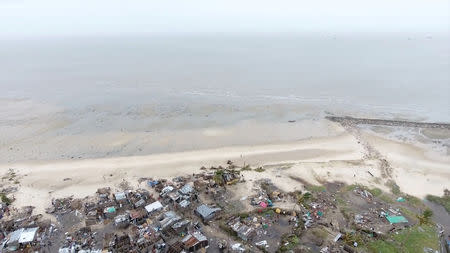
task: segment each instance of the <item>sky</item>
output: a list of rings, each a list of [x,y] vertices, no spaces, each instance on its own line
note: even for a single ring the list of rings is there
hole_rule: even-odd
[[[447,33],[450,29],[450,0],[316,0],[312,1],[296,0],[166,0],[159,1],[149,0],[122,1],[114,0],[0,0],[0,37],[26,37],[84,35],[109,35],[171,33],[263,33],[284,32],[289,33],[319,31],[328,32],[428,32],[433,33],[440,32]]]

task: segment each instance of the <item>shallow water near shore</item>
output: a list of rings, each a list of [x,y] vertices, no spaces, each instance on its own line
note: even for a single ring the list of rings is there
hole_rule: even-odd
[[[340,134],[336,129],[322,118],[329,114],[425,121],[450,122],[450,107],[448,99],[450,78],[449,39],[443,35],[432,36],[421,34],[353,36],[349,35],[310,34],[272,38],[260,36],[227,36],[179,37],[173,36],[118,38],[112,37],[56,39],[25,41],[2,41],[0,64],[0,130],[2,134],[0,150],[3,162],[18,160],[105,156],[170,152],[238,145],[257,145]]]

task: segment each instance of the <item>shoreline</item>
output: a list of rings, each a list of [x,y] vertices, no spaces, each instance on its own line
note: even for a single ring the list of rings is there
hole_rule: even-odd
[[[313,138],[282,144],[239,146],[181,152],[133,156],[72,160],[34,161],[0,164],[0,173],[5,175],[11,168],[18,176],[18,191],[12,195],[16,200],[13,205],[19,207],[33,205],[36,212],[43,212],[52,203],[50,199],[71,196],[82,198],[90,194],[100,187],[116,187],[123,181],[136,182],[141,178],[167,178],[179,175],[186,175],[198,172],[200,167],[225,165],[228,159],[239,165],[263,166],[266,170],[261,173],[251,173],[251,178],[278,178],[273,182],[282,189],[291,190],[299,185],[292,177],[301,177],[309,183],[318,185],[324,182],[338,181],[350,184],[357,183],[373,187],[378,187],[387,191],[386,180],[394,180],[403,192],[422,198],[427,194],[441,195],[450,177],[450,167],[446,160],[436,160],[427,156],[424,150],[408,144],[380,138],[366,133],[361,136],[370,141],[382,157],[368,157],[366,148],[355,136],[348,132],[344,132],[337,136]],[[387,178],[383,175],[384,169],[379,161],[386,157],[392,165],[393,173]],[[418,190],[417,185],[422,186]]]
[[[75,160],[20,163],[16,164],[0,164],[0,171],[3,175],[11,168],[19,175],[23,176],[19,185],[21,189],[16,195],[15,205],[20,206],[32,204],[39,210],[43,210],[52,197],[60,197],[74,195],[82,197],[102,186],[114,186],[123,180],[134,181],[142,177],[169,177],[181,174],[190,174],[197,171],[201,166],[214,166],[225,164],[227,160],[233,160],[237,163],[250,163],[256,165],[279,163],[296,160],[292,157],[298,157],[306,161],[321,161],[333,159],[359,159],[359,154],[353,150],[357,147],[348,134],[331,139],[310,140],[289,144],[222,148],[218,149],[171,153],[141,156]],[[323,149],[324,145],[329,145],[333,142],[337,144],[334,148]],[[68,181],[63,180],[70,177]]]
[[[362,124],[371,125],[396,126],[405,127],[428,128],[433,128],[450,129],[450,123],[445,123],[423,122],[400,120],[377,119],[373,118],[358,118],[346,116],[326,116],[325,118],[331,121],[336,122],[343,124],[353,124],[358,125]]]

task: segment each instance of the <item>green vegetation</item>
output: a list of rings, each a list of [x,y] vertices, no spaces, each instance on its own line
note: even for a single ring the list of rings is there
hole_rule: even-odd
[[[377,188],[371,188],[373,189],[368,189],[368,190],[374,197],[378,197],[383,193],[381,189]]]
[[[418,221],[417,214],[414,212],[404,207],[400,207],[400,210],[402,214],[407,216],[408,220],[416,222]]]
[[[341,197],[340,196],[336,196],[336,200],[339,206],[346,206],[347,204],[345,200]]]
[[[346,220],[349,221],[351,218],[351,210],[347,207],[343,207],[339,208],[340,211]]]
[[[244,219],[245,219],[249,217],[249,213],[240,213],[236,215],[239,216],[241,220]]]
[[[282,238],[281,242],[281,246],[278,251],[279,252],[286,252],[290,251],[297,245],[298,245],[300,240],[299,239],[295,234],[291,234],[287,235],[284,235]]]
[[[355,242],[359,245],[362,245],[363,243],[363,239],[360,233],[351,233],[347,233],[343,235],[343,239],[346,244],[352,246]]]
[[[214,177],[213,178],[216,184],[220,185],[224,185],[224,183],[225,183],[223,178],[224,172],[223,170],[217,170],[215,173]]]
[[[426,207],[421,199],[418,198],[407,194],[408,195],[404,196],[405,200],[411,205],[417,208],[425,209]]]
[[[219,225],[220,228],[229,235],[235,238],[236,239],[238,239],[237,233],[230,227],[225,224],[224,222],[220,222]]]
[[[19,182],[17,178],[16,179],[17,175],[13,169],[9,169],[7,173],[2,177],[2,181],[6,180],[7,178],[9,182],[10,181],[14,181],[15,184],[18,184]]]
[[[248,165],[245,165],[245,166],[241,168],[241,171],[250,171],[253,169],[249,166],[251,165],[246,164]]]
[[[5,193],[0,193],[0,198],[2,202],[8,205],[10,205],[12,202],[13,201],[4,194]]]
[[[266,215],[271,216],[273,216],[275,213],[276,212],[272,209],[265,209],[267,210],[263,213],[266,217]]]
[[[399,186],[397,185],[395,181],[391,180],[390,180],[386,183],[386,187],[387,185],[391,190],[392,193],[396,195],[400,195],[402,193]]]
[[[296,194],[297,202],[299,205],[304,204],[305,204],[310,200],[312,199],[312,194],[308,192],[307,192],[303,194],[302,193],[301,191],[297,191]]]
[[[322,239],[326,239],[328,235],[328,232],[323,229],[319,228],[312,228],[311,231],[312,234],[317,237]]]
[[[259,172],[263,172],[266,170],[264,168],[260,167],[257,168],[253,171]]]
[[[391,196],[390,196],[386,194],[383,194],[378,197],[383,201],[387,203],[394,203],[394,202]]]
[[[421,225],[426,224],[431,224],[431,218],[433,214],[433,212],[429,209],[425,209],[427,210],[424,210],[422,214],[417,216],[417,217],[419,220],[419,222]]]
[[[423,248],[428,247],[438,251],[439,245],[439,239],[435,228],[431,224],[426,226],[415,226],[401,231],[397,234],[393,233],[389,237],[382,240],[378,240],[368,243],[369,252],[378,253],[387,253],[408,252],[413,253],[418,252],[423,253]]]
[[[369,244],[369,252],[378,253],[397,253],[401,252],[399,248],[398,248],[391,242],[381,240],[377,240],[377,241],[370,243]]]
[[[365,190],[366,190],[372,194],[372,195],[376,197],[377,197],[384,193],[383,192],[381,189],[377,188],[369,188],[365,186],[358,184],[353,184],[345,187],[344,191],[348,191],[346,192],[352,191],[358,188]]]
[[[450,195],[445,195],[442,197],[431,195],[427,195],[426,198],[428,201],[433,202],[440,205],[444,207],[449,214],[450,212]]]
[[[343,191],[347,192],[352,191],[359,187],[363,187],[361,185],[357,184],[351,184],[353,185],[349,185],[345,186],[344,190]]]
[[[311,192],[322,192],[326,191],[326,187],[322,185],[309,185],[305,186],[306,189]]]
[[[272,193],[272,185],[269,183],[267,182],[263,182],[260,184],[261,188],[262,189],[269,194]]]

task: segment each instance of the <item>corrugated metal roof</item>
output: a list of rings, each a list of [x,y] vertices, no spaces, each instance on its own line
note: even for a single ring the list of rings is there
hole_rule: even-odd
[[[8,235],[9,236],[8,243],[8,244],[18,242],[21,234],[24,230],[24,228],[19,228],[21,229],[16,230]]]
[[[170,192],[174,190],[175,189],[171,186],[167,186],[165,187],[161,190],[161,194],[165,194]]]
[[[196,231],[196,232],[193,233],[188,235],[184,238],[182,240],[183,244],[188,248],[192,247],[199,243],[199,242],[206,241],[207,241],[206,235],[205,237],[201,232]]]
[[[219,208],[213,208],[206,206],[208,205],[201,204],[203,205],[198,206],[196,210],[203,218],[207,218],[208,217],[212,214],[216,212],[222,210]]]
[[[179,203],[179,204],[182,208],[186,208],[188,205],[189,207],[190,201],[186,200],[184,200]]]
[[[185,247],[189,248],[195,246],[199,241],[192,235],[190,234],[184,238],[183,239],[182,241],[185,246]]]
[[[115,198],[115,199],[119,201],[120,200],[126,199],[126,195],[125,192],[119,192],[114,194]]]
[[[150,213],[152,212],[163,208],[163,205],[158,201],[156,201],[146,206],[145,209],[148,210],[146,211]]]
[[[200,232],[197,231],[193,233],[193,235],[197,240],[201,242],[202,241],[206,241],[207,239],[207,237],[205,236]]]
[[[141,199],[134,204],[137,208],[138,207],[143,206],[145,204],[145,200]]]
[[[35,228],[28,228],[24,230],[21,234],[19,239],[19,243],[25,243],[32,242],[34,239],[37,232],[39,228],[37,227],[33,227]]]
[[[181,218],[181,217],[176,214],[176,213],[172,211],[167,211],[169,212],[164,213],[164,219],[160,221],[161,228],[166,228],[164,227],[170,226],[175,223],[182,219]]]
[[[177,222],[171,226],[173,227],[171,228],[176,229],[182,227],[190,223],[190,221],[188,220],[182,220],[184,221]]]
[[[190,194],[193,190],[192,186],[188,184],[185,184],[180,190],[179,189],[180,193],[184,194],[187,195],[185,194]]]

